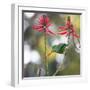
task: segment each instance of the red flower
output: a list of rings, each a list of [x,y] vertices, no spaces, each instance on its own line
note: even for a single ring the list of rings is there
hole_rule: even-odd
[[[34,25],[31,27],[35,30],[39,31],[40,32],[44,32],[49,35],[52,35],[50,34],[55,35],[55,34],[53,31],[49,30],[49,26],[51,26],[51,24],[49,18],[45,15],[43,15],[39,18],[38,23],[40,24],[36,25]]]
[[[59,28],[61,31],[57,33],[61,35],[67,35],[65,36],[72,35],[74,37],[79,38],[79,37],[76,33],[72,23],[71,22],[70,17],[68,17],[67,20],[66,24],[64,25],[66,26],[60,26]]]

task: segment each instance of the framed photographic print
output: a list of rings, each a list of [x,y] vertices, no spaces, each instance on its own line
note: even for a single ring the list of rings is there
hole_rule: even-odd
[[[60,80],[60,82],[73,81],[77,81],[77,82],[84,78],[85,74],[85,66],[83,63],[85,62],[81,56],[82,54],[82,46],[83,48],[82,42],[83,44],[82,35],[83,35],[82,32],[84,31],[85,27],[85,9],[81,8],[74,8],[60,7],[56,8],[50,7],[41,7],[22,5],[12,5],[12,73],[11,82],[13,86],[23,85],[38,84],[35,82],[42,81],[39,83],[43,83],[48,82],[48,78],[49,80],[51,77],[52,80],[56,78]],[[47,81],[42,82],[43,79]]]

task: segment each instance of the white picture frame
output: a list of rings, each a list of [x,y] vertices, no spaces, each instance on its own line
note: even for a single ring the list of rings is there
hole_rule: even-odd
[[[11,67],[11,85],[16,87],[17,86],[24,86],[41,85],[46,85],[44,84],[48,85],[49,84],[48,81],[52,84],[57,83],[55,82],[62,83],[70,83],[85,82],[87,77],[86,74],[86,60],[84,60],[85,58],[83,56],[84,53],[83,52],[84,43],[83,45],[84,36],[85,36],[83,33],[85,29],[86,15],[86,9],[84,8],[80,8],[74,7],[76,8],[68,7],[55,7],[57,8],[49,7],[39,7],[26,5],[18,4],[13,4],[11,8],[11,14],[12,12],[11,19],[12,19],[11,24],[11,29],[12,31],[11,36],[12,40],[11,40],[12,45],[11,60],[12,60]],[[81,51],[81,70],[80,75],[77,75],[73,76],[75,75],[71,76],[73,75],[68,76],[48,77],[41,77],[27,78],[23,79],[22,76],[22,10],[29,10],[42,11],[46,11],[53,12],[51,11],[57,12],[74,13],[81,13],[81,18],[80,22],[81,22],[80,26],[81,30],[81,45],[82,45],[81,49],[80,53]]]

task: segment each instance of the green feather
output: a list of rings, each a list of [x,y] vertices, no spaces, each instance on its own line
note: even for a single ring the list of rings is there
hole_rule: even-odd
[[[61,44],[52,46],[52,51],[57,53],[61,53],[61,55],[64,51],[67,45],[68,44],[62,44],[64,43]]]

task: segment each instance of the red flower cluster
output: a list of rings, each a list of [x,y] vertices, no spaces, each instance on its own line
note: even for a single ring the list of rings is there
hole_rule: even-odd
[[[49,30],[49,28],[51,25],[49,18],[45,15],[44,15],[40,16],[40,17],[38,21],[39,24],[38,25],[34,25],[31,27],[35,30],[39,31],[40,32],[44,32],[49,35],[55,35],[55,33],[53,31]]]
[[[60,26],[59,28],[61,31],[57,33],[61,35],[67,35],[65,36],[72,35],[74,37],[79,38],[79,37],[76,33],[72,23],[71,22],[70,17],[68,17],[67,20],[66,24],[64,25],[66,26]]]

